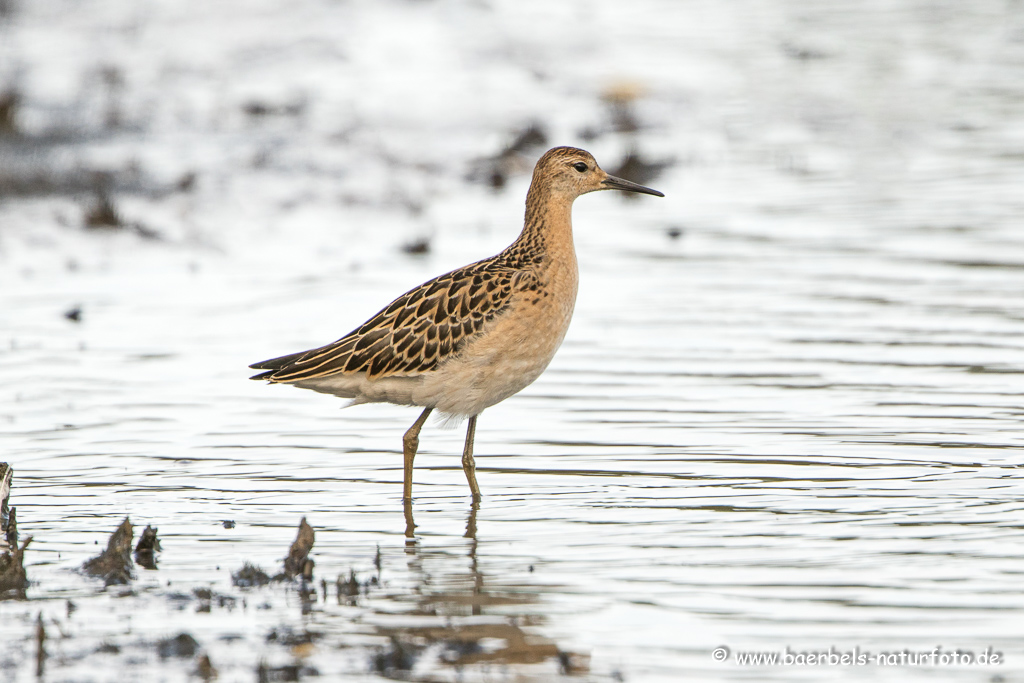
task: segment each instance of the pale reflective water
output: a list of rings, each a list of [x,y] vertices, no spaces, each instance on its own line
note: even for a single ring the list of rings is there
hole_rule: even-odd
[[[43,158],[140,165],[156,191],[118,193],[121,210],[164,238],[80,229],[84,199],[46,192],[9,197],[0,207],[0,459],[11,462],[21,535],[31,535],[28,601],[0,602],[0,667],[5,681],[35,679],[35,620],[41,612],[48,632],[45,680],[187,680],[196,657],[160,659],[155,642],[187,631],[226,680],[255,680],[261,659],[283,680],[287,675],[425,680],[773,680],[1012,681],[1024,676],[1024,548],[1021,456],[1024,377],[1024,21],[1012,3],[841,3],[813,9],[801,3],[576,3],[559,10],[519,3],[378,3],[371,8],[309,1],[292,8],[266,1],[230,35],[217,31],[224,18],[162,6],[142,17],[106,1],[58,21],[59,3],[23,4],[5,26],[7,59],[36,64],[21,121]],[[475,445],[483,503],[473,510],[459,461],[463,431],[425,427],[417,460],[413,536],[401,504],[401,436],[417,412],[388,405],[341,410],[337,399],[246,381],[248,363],[333,340],[417,282],[503,248],[517,233],[527,177],[515,175],[500,192],[465,180],[474,158],[500,149],[513,129],[534,118],[549,127],[550,144],[582,144],[610,170],[631,146],[674,164],[648,183],[668,196],[628,201],[607,194],[579,199],[574,217],[582,280],[573,328],[551,367],[534,386],[481,416]],[[164,550],[157,571],[141,570],[130,595],[74,573],[124,517],[159,528]],[[63,121],[56,73],[87,75],[102,62],[124,70],[124,127],[98,133],[103,101],[77,113],[88,134],[76,142],[38,142]],[[742,652],[828,651],[999,651],[999,665],[741,666]],[[304,601],[296,588],[235,589],[229,577],[247,559],[275,571],[304,515],[316,530],[315,573],[330,589]],[[610,119],[598,93],[616,78],[643,83],[636,133],[600,132]],[[350,573],[379,582],[354,601],[338,597],[333,581]],[[242,114],[250,100],[303,108],[300,114]],[[89,68],[68,66],[97,43],[115,47]],[[167,190],[181,172],[198,173],[193,191]],[[430,254],[409,256],[400,246],[429,236]],[[400,27],[390,40],[371,31],[382,23]],[[35,56],[47,39],[65,47]],[[81,305],[81,323],[61,316]],[[7,159],[26,157],[8,140]]]

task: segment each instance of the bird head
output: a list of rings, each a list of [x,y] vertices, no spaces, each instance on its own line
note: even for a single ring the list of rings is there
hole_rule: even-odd
[[[538,162],[534,170],[533,181],[534,187],[545,187],[551,192],[565,196],[572,199],[586,193],[603,190],[616,190],[648,194],[663,197],[661,192],[630,181],[612,176],[601,169],[592,155],[585,150],[571,147],[556,147],[545,153]]]

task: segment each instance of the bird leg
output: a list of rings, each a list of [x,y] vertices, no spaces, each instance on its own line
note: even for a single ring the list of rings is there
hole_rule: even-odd
[[[404,475],[403,500],[408,501],[412,501],[412,483],[413,463],[419,444],[419,433],[423,425],[434,408],[428,406],[405,434],[403,438],[404,464]]]
[[[480,491],[476,481],[475,472],[475,462],[473,456],[473,446],[475,435],[477,416],[473,416],[469,418],[466,439],[462,463],[473,497],[473,501],[479,501],[481,497]]]
[[[416,526],[413,515],[412,500],[407,498],[403,500],[404,513],[406,524],[405,533],[406,539],[414,539]]]

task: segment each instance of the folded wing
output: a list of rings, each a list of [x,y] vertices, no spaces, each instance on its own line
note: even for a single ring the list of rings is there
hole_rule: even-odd
[[[361,326],[342,338],[326,346],[253,364],[250,368],[266,370],[250,379],[289,383],[341,374],[363,373],[370,379],[388,376],[413,376],[427,372],[459,353],[467,341],[508,308],[514,292],[531,286],[533,275],[485,261],[446,274],[422,284],[399,297]]]

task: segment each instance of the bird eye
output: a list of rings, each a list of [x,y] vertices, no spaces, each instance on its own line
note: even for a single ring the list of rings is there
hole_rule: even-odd
[[[583,162],[578,162],[573,165],[574,169],[581,173],[585,173],[588,169],[587,165]]]

